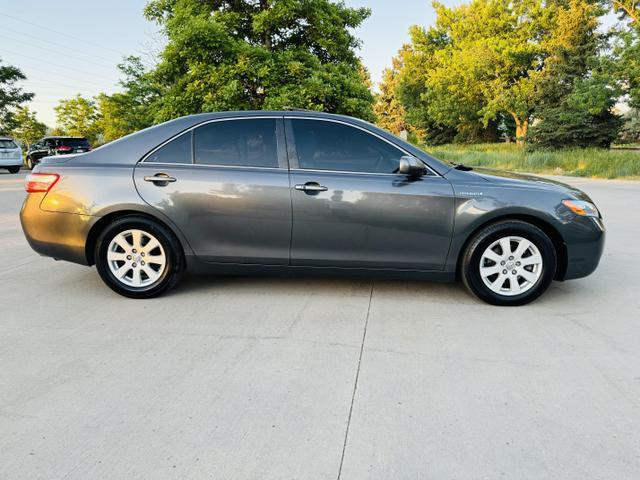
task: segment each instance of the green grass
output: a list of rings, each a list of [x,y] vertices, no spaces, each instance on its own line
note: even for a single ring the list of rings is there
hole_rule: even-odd
[[[618,178],[640,177],[640,151],[628,150],[580,149],[571,149],[555,151],[543,151],[527,152],[513,143],[498,143],[494,144],[477,144],[469,145],[453,144],[435,147],[424,147],[425,150],[441,160],[473,166],[480,166],[512,171],[613,179]]]

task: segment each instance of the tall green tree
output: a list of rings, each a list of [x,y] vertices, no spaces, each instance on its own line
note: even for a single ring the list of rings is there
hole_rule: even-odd
[[[376,97],[376,101],[374,107],[374,112],[376,116],[377,124],[381,127],[395,134],[399,134],[406,129],[407,125],[405,120],[406,112],[397,95],[398,82],[401,66],[401,61],[399,57],[394,57],[392,67],[384,70],[382,82],[380,84],[380,92]]]
[[[565,140],[570,144],[581,138],[590,145],[606,145],[620,124],[611,110],[619,93],[613,80],[607,71],[603,56],[607,46],[605,36],[598,31],[599,19],[605,11],[597,0],[473,0],[469,3],[451,7],[434,2],[437,18],[434,26],[428,29],[417,27],[411,29],[411,42],[400,51],[397,62],[401,65],[394,81],[396,95],[405,112],[404,120],[423,134],[424,140],[432,144],[451,136],[457,141],[492,141],[501,136],[515,136],[520,144],[524,144],[531,124],[545,122],[545,126],[537,129],[536,140],[542,143],[542,131],[553,133],[553,142],[561,144]]]
[[[620,25],[615,31],[615,40],[613,52],[615,58],[611,66],[614,73],[620,82],[624,94],[628,96],[631,107],[640,108],[640,3],[636,0],[622,0],[613,2],[614,9],[620,14]]]
[[[69,99],[61,100],[55,109],[58,127],[63,131],[65,135],[85,137],[94,143],[98,137],[99,129],[99,114],[96,103],[93,99],[83,97],[79,94],[74,97]]]
[[[153,125],[154,119],[152,107],[159,94],[158,89],[154,86],[152,76],[144,67],[139,57],[129,56],[118,67],[124,76],[120,83],[123,90],[112,95],[100,94],[97,99],[99,118],[97,126],[105,142],[112,141],[123,136]]]
[[[35,112],[31,112],[28,107],[19,107],[13,116],[14,128],[10,131],[10,135],[19,140],[27,149],[32,144],[45,135],[47,131],[47,126],[43,123],[37,120]]]
[[[160,25],[169,41],[152,76],[161,93],[154,103],[154,122],[162,121],[182,115],[208,111],[248,109],[274,109],[289,106],[347,114],[367,119],[373,119],[372,105],[373,97],[362,75],[362,65],[356,53],[360,41],[350,32],[359,25],[371,14],[367,8],[347,8],[343,2],[320,0],[152,0],[146,5],[146,16]]]
[[[401,48],[395,60],[398,66],[396,86],[394,92],[405,113],[406,128],[415,140],[434,145],[448,143],[454,140],[460,131],[470,124],[480,127],[476,114],[469,108],[469,104],[463,103],[459,104],[456,111],[451,110],[449,115],[439,116],[432,114],[432,107],[434,103],[443,100],[435,96],[434,90],[429,83],[429,67],[433,65],[435,52],[444,46],[444,39],[440,32],[435,29],[426,31],[422,28],[415,26],[410,29],[411,42]]]
[[[34,93],[25,92],[17,83],[27,78],[20,69],[14,66],[2,64],[2,59],[0,59],[0,134],[10,130],[14,127],[13,114],[13,110],[34,97]]]
[[[622,123],[621,119],[612,111],[620,94],[615,78],[610,71],[610,60],[604,52],[608,51],[607,36],[599,31],[599,17],[606,12],[599,4],[580,0],[569,0],[566,4],[559,6],[554,31],[548,42],[551,54],[547,59],[538,90],[536,117],[537,122],[530,133],[531,144],[535,147],[554,148],[594,146],[608,148],[617,136]]]
[[[437,14],[436,28],[444,40],[444,46],[435,52],[435,64],[429,75],[429,82],[435,97],[442,100],[432,104],[430,110],[433,116],[449,122],[461,103],[473,110],[468,115],[477,114],[485,125],[499,116],[500,112],[507,112],[515,120],[517,141],[523,143],[535,108],[537,99],[536,88],[549,53],[546,43],[557,11],[556,5],[538,0],[499,1],[483,0],[474,0],[470,3],[450,8],[438,3],[434,4]]]

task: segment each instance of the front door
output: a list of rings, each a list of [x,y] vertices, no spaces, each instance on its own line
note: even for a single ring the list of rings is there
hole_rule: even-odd
[[[442,270],[447,256],[453,225],[454,203],[453,189],[448,181],[434,173],[415,179],[397,173],[400,158],[407,154],[396,146],[368,131],[336,121],[312,119],[294,118],[286,120],[289,159],[292,164],[291,175],[293,217],[291,265],[300,265],[347,268],[352,267],[424,270]]]
[[[223,120],[207,123],[181,135],[150,154],[146,159],[138,164],[134,174],[136,186],[142,198],[169,218],[184,234],[196,255],[209,262],[280,265],[288,265],[291,230],[291,205],[282,118],[247,118]]]

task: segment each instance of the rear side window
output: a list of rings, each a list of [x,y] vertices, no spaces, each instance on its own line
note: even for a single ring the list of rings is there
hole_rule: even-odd
[[[0,149],[16,149],[19,147],[12,140],[2,139],[0,139]]]
[[[146,162],[157,163],[180,164],[192,164],[192,155],[191,150],[192,146],[191,135],[191,131],[176,138],[154,152],[145,160]]]
[[[242,119],[208,123],[194,130],[194,155],[196,164],[226,166],[257,167],[278,167],[276,131],[276,119]]]
[[[292,121],[293,130],[300,169],[305,169],[373,173],[396,173],[399,166],[399,160],[406,154],[387,142],[371,134],[357,128],[339,123],[327,121],[297,119]]]

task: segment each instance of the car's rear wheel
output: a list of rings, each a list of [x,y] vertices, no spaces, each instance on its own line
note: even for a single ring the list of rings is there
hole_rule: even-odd
[[[466,287],[479,298],[491,304],[508,306],[524,305],[538,298],[550,285],[555,275],[557,259],[553,242],[540,228],[526,222],[514,220],[504,221],[485,227],[472,238],[464,253],[461,266],[461,276]]]
[[[122,295],[133,298],[149,298],[157,296],[176,285],[182,276],[184,269],[184,259],[179,242],[167,228],[145,217],[139,216],[128,216],[116,220],[105,228],[99,236],[95,248],[96,267],[103,281],[113,290]]]
[[[32,158],[29,156],[27,156],[26,159],[26,165],[29,170],[32,170],[34,166]]]
[[[19,172],[20,171],[20,167],[19,166],[15,166],[13,167],[8,167],[8,171],[12,174],[15,174]]]

